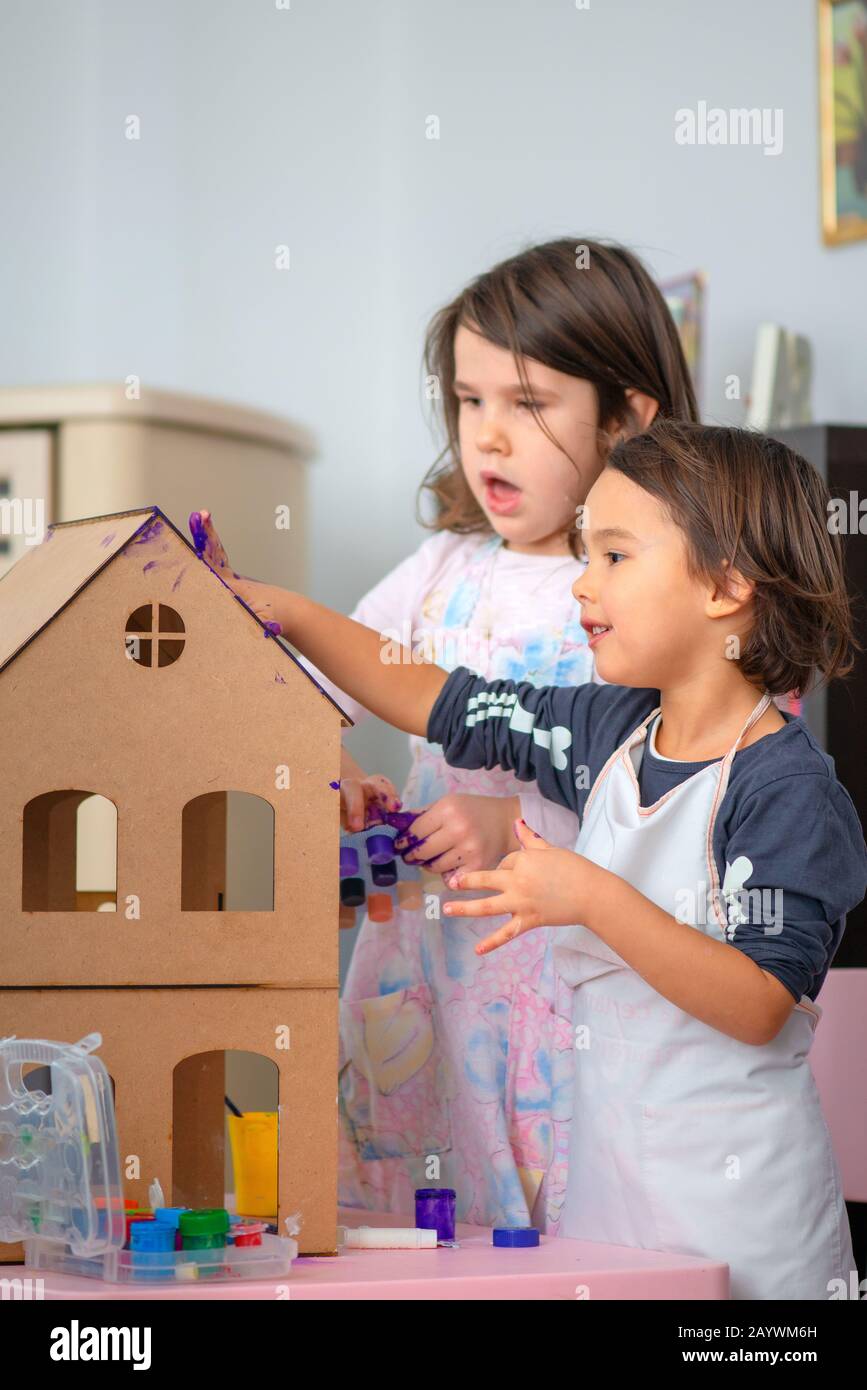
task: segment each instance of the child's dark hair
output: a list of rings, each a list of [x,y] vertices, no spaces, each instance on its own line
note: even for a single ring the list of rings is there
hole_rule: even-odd
[[[616,445],[606,463],[656,498],[686,538],[690,575],[725,587],[728,568],[754,584],[754,620],[739,655],[740,670],[750,683],[773,694],[806,693],[820,672],[822,685],[851,671],[856,648],[839,536],[829,530],[829,491],[812,464],[777,440],[753,431],[667,420],[654,423],[647,432]]]
[[[437,506],[433,521],[420,521],[431,529],[465,533],[491,530],[488,519],[472,494],[461,468],[458,431],[459,404],[453,390],[455,332],[462,324],[513,354],[519,380],[531,397],[523,358],[533,359],[553,369],[592,382],[599,398],[599,443],[604,453],[608,442],[604,427],[629,420],[626,389],[636,389],[658,401],[660,418],[698,419],[695,395],[677,330],[660,290],[640,260],[624,247],[575,237],[549,241],[507,259],[472,281],[457,297],[434,316],[427,331],[424,356],[426,374],[439,383],[439,402],[446,438],[445,447],[421,484],[420,495],[430,491]],[[577,526],[568,534],[573,553],[578,554],[580,545]],[[538,412],[533,412],[541,429],[559,447]]]

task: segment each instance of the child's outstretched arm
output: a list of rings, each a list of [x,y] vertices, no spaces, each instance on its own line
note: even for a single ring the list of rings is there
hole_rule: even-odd
[[[191,514],[190,525],[198,553],[265,623],[270,623],[332,682],[376,716],[408,733],[425,736],[430,713],[448,673],[432,663],[420,662],[409,649],[384,638],[381,634],[298,593],[242,576],[233,571],[207,511]]]

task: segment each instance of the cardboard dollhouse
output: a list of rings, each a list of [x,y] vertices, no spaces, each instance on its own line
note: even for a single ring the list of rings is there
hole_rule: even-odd
[[[0,1034],[72,1042],[92,1031],[102,1033],[101,1057],[113,1079],[125,1194],[147,1204],[147,1185],[158,1176],[171,1205],[224,1205],[224,1049],[259,1053],[276,1064],[279,1084],[278,1222],[300,1211],[302,1253],[335,1253],[337,1188],[338,932],[339,767],[341,728],[352,722],[204,561],[158,507],[53,526],[0,583]],[[227,796],[240,792],[261,800],[274,834],[271,910],[235,910],[226,896]],[[115,900],[94,911],[75,883],[78,806],[96,793],[117,807]],[[0,1245],[0,1258],[13,1258],[16,1247]]]

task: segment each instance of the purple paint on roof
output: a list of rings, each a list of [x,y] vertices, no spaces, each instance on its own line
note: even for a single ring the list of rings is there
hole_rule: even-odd
[[[147,529],[133,541],[133,544],[139,545],[149,543],[156,537],[160,536],[165,530],[164,523],[158,519],[151,524],[147,525]]]
[[[108,534],[101,540],[100,544],[102,548],[107,548],[115,538],[117,532],[112,532]]]

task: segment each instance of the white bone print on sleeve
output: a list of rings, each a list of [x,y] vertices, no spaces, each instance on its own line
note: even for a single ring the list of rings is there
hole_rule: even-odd
[[[482,720],[500,717],[508,719],[510,728],[519,733],[531,734],[535,744],[548,750],[552,765],[556,771],[565,771],[569,765],[565,754],[572,742],[571,730],[561,725],[554,726],[551,730],[535,727],[535,715],[522,707],[515,693],[498,693],[482,691],[468,699],[466,722],[467,727],[473,727]]]
[[[727,940],[731,941],[734,937],[737,926],[746,923],[748,919],[743,911],[740,894],[747,880],[753,873],[753,863],[745,856],[738,856],[732,865],[726,862],[725,875],[721,891],[722,896],[726,903],[728,924],[726,931]]]

